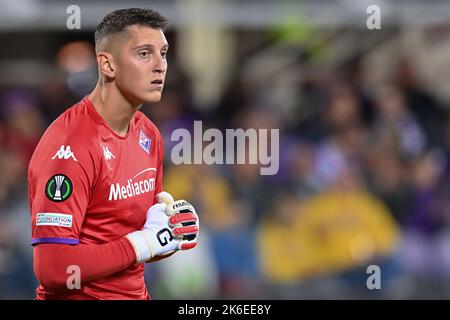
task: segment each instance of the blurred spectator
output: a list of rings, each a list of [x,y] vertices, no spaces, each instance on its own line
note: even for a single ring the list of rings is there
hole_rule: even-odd
[[[448,113],[448,109],[440,106],[436,98],[429,93],[427,91],[418,79],[416,72],[411,62],[406,57],[399,57],[397,65],[397,69],[393,71],[393,75],[399,87],[404,93],[406,103],[422,125],[428,138],[429,142],[432,146],[443,144],[444,126],[444,122],[443,121]]]
[[[413,162],[411,166],[411,177],[414,195],[410,215],[408,221],[407,226],[425,234],[434,234],[446,227],[449,220],[449,208],[444,205],[445,204],[443,196],[447,196],[440,187],[440,178],[444,171],[443,157],[436,149],[425,153]]]
[[[268,280],[275,282],[293,282],[315,277],[343,272],[359,266],[369,265],[369,262],[384,256],[390,256],[396,247],[399,234],[398,227],[392,219],[389,211],[379,200],[361,189],[360,178],[355,171],[345,171],[327,191],[312,198],[307,198],[300,202],[291,195],[284,195],[278,198],[275,206],[272,210],[274,216],[268,219],[262,224],[259,239],[259,249],[263,269]]]
[[[44,129],[44,122],[40,113],[40,105],[35,95],[30,92],[22,90],[17,90],[6,93],[2,98],[2,112],[5,119],[5,124],[0,128],[2,132],[0,136],[2,137],[1,144],[3,147],[19,154],[23,163],[23,166],[27,166],[33,152],[37,144]]]
[[[408,110],[407,102],[403,93],[399,90],[393,87],[382,88],[377,97],[378,116],[375,125],[375,135],[381,138],[384,136],[393,136],[398,144],[400,156],[409,157],[415,157],[423,151],[427,144],[426,136],[421,126],[417,121],[415,115]]]

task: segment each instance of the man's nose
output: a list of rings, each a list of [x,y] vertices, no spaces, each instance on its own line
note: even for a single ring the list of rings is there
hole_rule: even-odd
[[[160,73],[164,73],[166,70],[166,63],[164,58],[160,55],[156,55],[156,59],[154,69],[154,71]]]

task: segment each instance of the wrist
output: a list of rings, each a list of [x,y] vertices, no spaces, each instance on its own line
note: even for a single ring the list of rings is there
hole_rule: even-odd
[[[149,260],[154,257],[154,251],[152,247],[146,238],[145,233],[146,232],[140,231],[136,231],[126,235],[126,237],[129,241],[133,247],[136,257],[136,261],[137,263],[141,263]]]

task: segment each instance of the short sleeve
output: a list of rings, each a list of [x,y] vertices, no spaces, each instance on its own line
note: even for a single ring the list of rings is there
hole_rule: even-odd
[[[28,173],[29,201],[31,213],[32,245],[44,243],[79,244],[79,236],[93,187],[95,174],[94,157],[89,153],[89,148],[69,139],[55,139],[51,141],[46,141],[45,136],[37,148],[30,162]]]

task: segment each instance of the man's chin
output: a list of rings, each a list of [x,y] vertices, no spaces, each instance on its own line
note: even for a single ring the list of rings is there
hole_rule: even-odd
[[[162,96],[161,92],[152,92],[148,94],[147,94],[144,96],[143,97],[144,102],[151,103],[155,103],[160,101]]]

